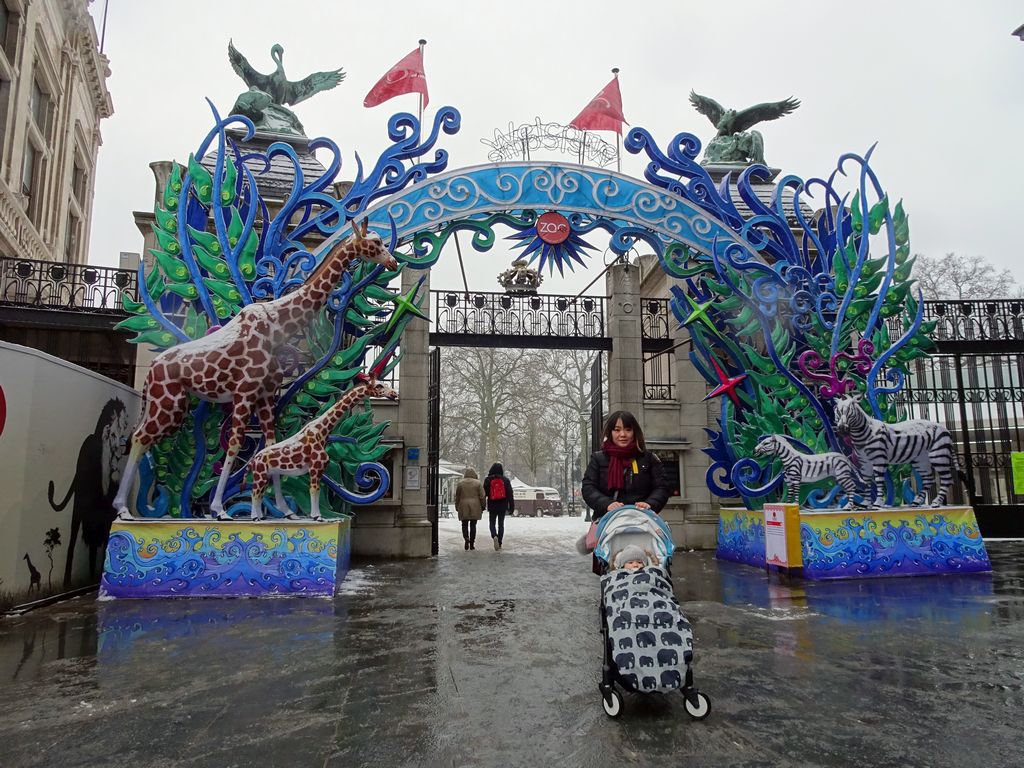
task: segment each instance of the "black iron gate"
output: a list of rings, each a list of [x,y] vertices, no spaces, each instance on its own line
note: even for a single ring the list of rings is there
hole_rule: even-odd
[[[1021,386],[1024,370],[1024,356],[1013,354],[955,354],[935,354],[928,359],[916,361],[907,388],[904,393],[911,417],[936,421],[948,427],[955,441],[966,488],[955,482],[952,502],[970,503],[974,507],[982,535],[986,537],[1024,537],[1024,489],[1014,488],[1011,458],[1013,453],[1021,451],[1024,434],[1024,390]]]
[[[439,532],[438,528],[439,500],[440,420],[440,375],[441,351],[440,347],[436,347],[429,352],[428,389],[428,424],[427,509],[432,528],[431,548],[432,555],[436,556],[439,551]]]
[[[1024,537],[1024,488],[1013,486],[1012,456],[1024,448],[1024,301],[974,301],[938,301],[925,303],[925,319],[938,322],[932,337],[938,348],[937,354],[914,363],[901,399],[910,417],[934,420],[947,426],[955,442],[965,482],[954,484],[953,502],[973,505],[983,537]]]

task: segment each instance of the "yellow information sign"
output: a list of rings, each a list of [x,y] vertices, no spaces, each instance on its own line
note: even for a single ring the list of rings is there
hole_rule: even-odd
[[[1024,495],[1024,452],[1011,452],[1012,473],[1014,493],[1020,495]]]

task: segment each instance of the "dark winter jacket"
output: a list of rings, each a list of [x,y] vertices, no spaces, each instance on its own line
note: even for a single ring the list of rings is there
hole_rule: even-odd
[[[616,499],[608,490],[605,483],[609,462],[608,456],[601,451],[593,452],[582,483],[582,494],[585,502],[594,512],[593,517],[595,521],[605,514],[609,505],[616,500],[625,504],[634,504],[638,502],[646,502],[655,512],[660,512],[668,500],[669,492],[664,476],[661,461],[650,451],[643,452],[636,460],[638,472],[634,474],[632,466],[628,462],[625,477],[625,488],[619,491]]]
[[[500,513],[512,513],[515,507],[512,487],[510,481],[503,475],[503,468],[501,464],[495,463],[490,469],[489,473],[483,482],[484,490],[486,497],[486,509],[491,512]],[[492,479],[500,479],[504,485],[505,495],[505,499],[492,499],[490,492]]]

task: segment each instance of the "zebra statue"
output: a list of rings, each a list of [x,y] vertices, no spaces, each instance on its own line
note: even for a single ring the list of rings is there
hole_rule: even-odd
[[[785,489],[784,501],[788,503],[799,503],[799,496],[801,485],[833,477],[846,493],[847,500],[842,509],[850,509],[854,507],[854,493],[858,491],[859,477],[850,459],[841,453],[834,452],[819,454],[804,454],[797,451],[784,435],[774,434],[762,439],[754,449],[754,456],[763,457],[777,457],[781,459]]]
[[[838,398],[835,405],[835,426],[837,431],[849,435],[860,460],[861,470],[867,480],[875,485],[874,508],[883,506],[885,495],[884,477],[886,469],[896,465],[909,463],[920,476],[923,484],[910,504],[921,507],[926,501],[928,495],[934,488],[934,472],[938,473],[940,481],[939,490],[932,503],[932,507],[944,507],[948,492],[952,484],[954,470],[959,468],[951,436],[946,427],[934,422],[922,420],[910,420],[890,425],[868,416],[860,406],[860,396]]]

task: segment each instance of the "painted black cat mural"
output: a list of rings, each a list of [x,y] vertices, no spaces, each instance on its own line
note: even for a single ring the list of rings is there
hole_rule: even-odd
[[[114,515],[112,501],[117,489],[119,477],[119,461],[125,454],[128,427],[125,403],[118,398],[112,398],[103,406],[93,432],[86,437],[80,448],[74,477],[65,498],[59,503],[54,501],[55,486],[51,479],[48,489],[49,502],[55,511],[62,511],[74,495],[70,536],[68,540],[64,579],[64,586],[70,586],[75,545],[80,528],[83,542],[89,549],[89,572],[91,577],[97,577],[97,555],[106,545]]]

